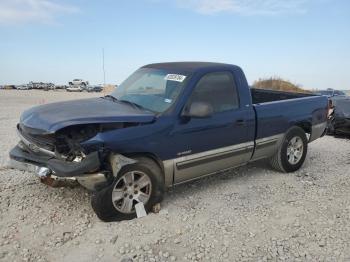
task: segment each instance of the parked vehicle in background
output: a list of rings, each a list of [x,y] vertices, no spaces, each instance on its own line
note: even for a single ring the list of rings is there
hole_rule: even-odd
[[[31,81],[30,83],[29,81],[29,87],[30,85],[31,89],[42,89],[44,84],[43,82],[35,82]]]
[[[50,90],[55,88],[55,85],[52,83],[36,82],[31,81],[30,83],[29,81],[28,87],[29,85],[30,89],[39,89]]]
[[[129,219],[136,217],[136,204],[143,205],[148,213],[156,203],[162,201],[165,188],[211,174],[262,159],[268,159],[274,168],[282,172],[293,172],[301,168],[306,157],[309,143],[324,135],[327,124],[328,102],[327,97],[307,94],[298,94],[249,88],[245,75],[239,66],[215,63],[178,63],[149,64],[139,69],[109,95],[103,97],[41,105],[28,110],[23,113],[17,126],[20,142],[9,154],[12,160],[37,166],[37,173],[43,181],[51,185],[60,181],[73,180],[93,191],[92,206],[98,217],[105,221]]]
[[[337,96],[330,98],[332,103],[334,107],[334,111],[328,125],[328,134],[333,135],[343,135],[350,136],[350,97],[348,96]]]
[[[84,89],[88,92],[101,92],[103,89],[103,87],[99,85],[90,85],[88,86]]]
[[[17,85],[16,88],[18,90],[29,90],[30,88],[30,86],[26,84],[22,84],[24,85]]]
[[[67,93],[68,92],[82,92],[84,89],[80,86],[72,85],[66,88]]]
[[[81,79],[74,79],[73,81],[69,82],[69,87],[65,89],[69,92],[81,92],[85,90],[88,86],[89,82]]]
[[[330,116],[328,123],[327,134],[332,135],[346,135],[346,136],[350,135],[350,98],[345,92],[340,90],[335,90],[330,88],[326,90],[321,90],[314,93],[328,97],[331,109]]]
[[[48,83],[43,86],[43,90],[46,91],[55,90],[56,88],[56,86],[52,83]]]
[[[58,90],[62,89],[66,89],[70,86],[66,85],[55,85],[55,89],[60,89]]]
[[[322,90],[315,92],[315,94],[322,95],[329,97],[340,96],[346,96],[345,92],[339,90],[335,90],[330,88],[326,90]]]
[[[85,87],[89,85],[89,82],[81,79],[75,79],[69,82],[70,87],[71,86],[78,86]]]
[[[5,85],[4,84],[3,89],[8,90],[16,89],[15,85]]]

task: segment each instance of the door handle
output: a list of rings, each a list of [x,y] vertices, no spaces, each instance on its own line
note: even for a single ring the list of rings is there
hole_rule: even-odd
[[[245,125],[245,120],[241,119],[237,120],[236,121],[236,125],[241,126]]]

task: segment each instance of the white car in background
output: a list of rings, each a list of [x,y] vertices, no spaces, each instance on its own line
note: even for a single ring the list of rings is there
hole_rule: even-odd
[[[66,91],[69,92],[82,92],[84,90],[81,86],[75,85],[70,85],[67,89],[66,87]]]
[[[81,79],[75,79],[69,82],[70,87],[71,86],[81,86],[85,87],[89,85],[89,82]]]
[[[18,85],[14,87],[18,90],[29,90],[30,88],[30,86],[25,84],[21,85]]]

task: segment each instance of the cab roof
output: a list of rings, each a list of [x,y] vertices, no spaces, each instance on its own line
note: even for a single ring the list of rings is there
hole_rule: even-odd
[[[202,70],[219,69],[227,69],[238,68],[238,66],[223,63],[203,62],[169,62],[165,63],[158,63],[146,65],[141,68],[148,68],[163,69],[168,70],[185,71],[194,72]]]

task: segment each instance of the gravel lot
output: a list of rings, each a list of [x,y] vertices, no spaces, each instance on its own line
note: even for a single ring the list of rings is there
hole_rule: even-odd
[[[101,94],[32,91],[10,91],[0,90],[0,253],[0,260],[7,261],[203,261],[350,261],[350,140],[325,137],[311,144],[305,165],[301,170],[293,174],[282,174],[274,171],[262,161],[254,164],[173,188],[166,194],[160,214],[151,214],[141,219],[116,223],[103,223],[98,220],[91,209],[89,193],[82,188],[74,188],[54,189],[40,183],[33,174],[7,168],[8,152],[17,142],[15,126],[22,111],[34,105],[56,101],[83,97],[100,96]]]

